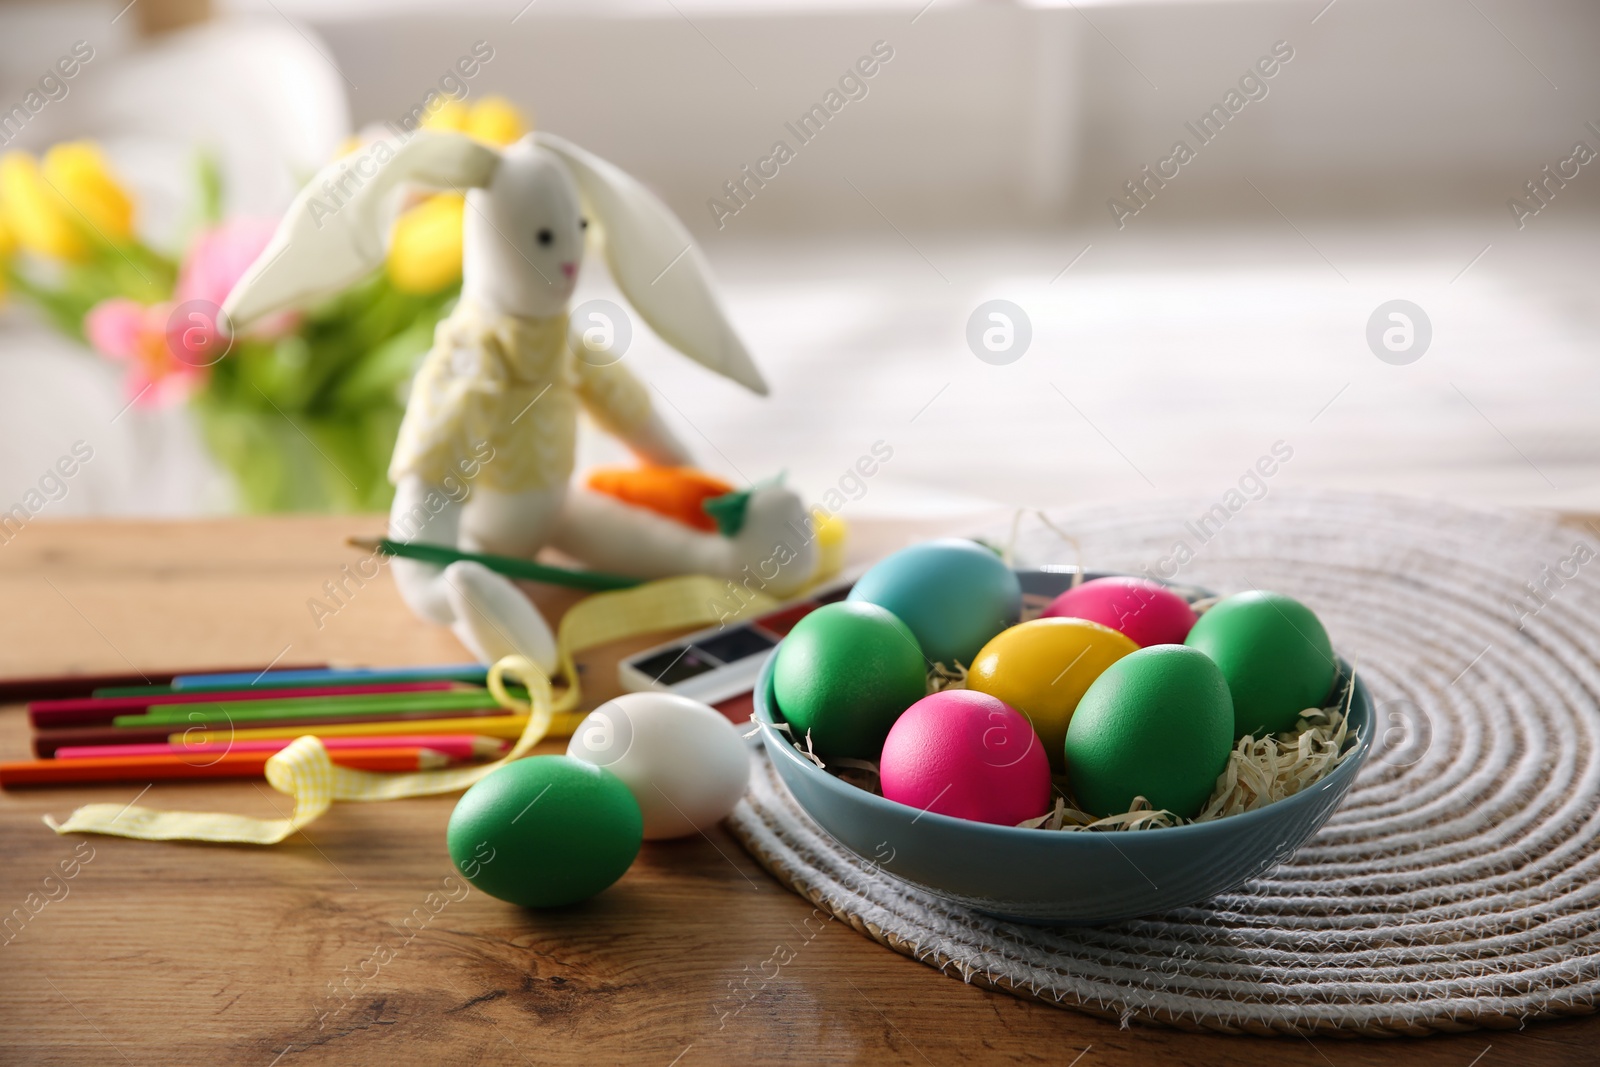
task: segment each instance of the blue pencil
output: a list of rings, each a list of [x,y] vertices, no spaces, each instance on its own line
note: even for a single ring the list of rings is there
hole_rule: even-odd
[[[481,685],[486,681],[488,667],[475,663],[431,666],[293,670],[184,675],[173,679],[173,689],[181,691],[201,691],[248,688],[272,688],[442,680]]]

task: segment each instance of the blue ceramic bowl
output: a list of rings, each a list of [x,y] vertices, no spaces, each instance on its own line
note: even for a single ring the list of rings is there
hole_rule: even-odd
[[[764,666],[754,694],[754,714],[777,773],[803,810],[844,847],[889,874],[948,901],[1003,918],[1034,923],[1106,923],[1194,904],[1235,888],[1288,858],[1318,831],[1347,792],[1372,746],[1373,716],[1369,695],[1357,677],[1348,719],[1356,736],[1348,756],[1332,773],[1304,791],[1261,809],[1201,824],[1132,832],[1076,833],[997,826],[927,812],[889,800],[842,781],[804,758],[773,724],[783,720],[771,688],[775,653]],[[1341,659],[1340,692],[1350,669]]]

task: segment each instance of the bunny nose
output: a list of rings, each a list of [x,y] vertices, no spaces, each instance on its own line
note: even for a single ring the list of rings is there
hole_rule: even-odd
[[[565,262],[560,265],[563,276],[571,280],[574,276],[577,268],[577,264],[573,262]]]

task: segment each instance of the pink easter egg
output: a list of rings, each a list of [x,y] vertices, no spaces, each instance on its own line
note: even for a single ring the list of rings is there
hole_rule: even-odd
[[[1025,716],[995,697],[973,691],[946,690],[920,699],[899,716],[884,742],[880,765],[882,792],[887,798],[925,811],[987,823],[1013,825],[1045,813],[1050,806],[1051,786],[1049,757]]]
[[[1122,576],[1111,576],[1088,581],[1059,595],[1042,613],[1044,617],[1068,617],[1089,620],[1117,630],[1142,647],[1163,644],[1182,644],[1197,620],[1197,615],[1183,598],[1167,587],[1148,579]]]

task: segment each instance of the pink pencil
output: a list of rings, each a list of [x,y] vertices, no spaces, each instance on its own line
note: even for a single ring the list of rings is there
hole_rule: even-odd
[[[176,743],[70,746],[59,747],[54,755],[58,759],[190,755],[200,759],[214,758],[217,754],[276,752],[290,744],[293,739],[259,739],[255,740],[220,741],[201,745],[185,745]],[[405,736],[330,737],[321,739],[328,750],[353,749],[425,748],[457,760],[502,756],[510,744],[500,739],[474,735],[413,735]]]
[[[110,724],[116,716],[144,712],[151,706],[193,703],[202,705],[244,701],[346,696],[351,695],[442,691],[457,688],[456,683],[448,681],[423,681],[417,682],[287,688],[261,688],[221,691],[206,691],[103,698],[82,698],[31,702],[28,706],[31,725],[37,728],[55,728],[73,726]]]

